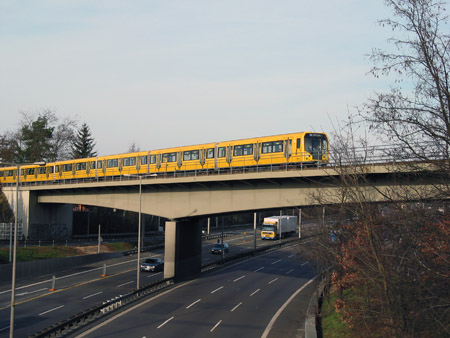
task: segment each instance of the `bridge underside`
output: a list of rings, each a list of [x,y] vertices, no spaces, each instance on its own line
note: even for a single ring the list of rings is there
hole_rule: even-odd
[[[220,176],[191,177],[170,179],[166,178],[83,183],[51,186],[27,187],[34,199],[43,207],[47,204],[78,204],[114,208],[164,217],[172,221],[166,223],[165,270],[165,277],[180,277],[192,275],[200,272],[201,257],[201,227],[194,222],[197,217],[201,216],[236,212],[322,204],[342,203],[342,190],[338,175],[332,175],[323,169],[309,171],[248,174]],[[414,199],[414,194],[423,193],[432,186],[405,182],[394,181],[385,173],[373,177],[364,184],[360,184],[355,188],[355,193],[363,195],[366,202],[374,202],[391,201],[399,198],[392,198],[393,190],[409,189],[409,200]]]

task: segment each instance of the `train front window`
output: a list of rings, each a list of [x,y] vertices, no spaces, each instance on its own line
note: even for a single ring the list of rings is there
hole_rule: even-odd
[[[308,133],[310,134],[305,134],[304,143],[305,147],[305,151],[309,153],[316,159],[321,159],[323,155],[327,153],[328,149],[328,142],[326,136],[322,134],[318,134]]]

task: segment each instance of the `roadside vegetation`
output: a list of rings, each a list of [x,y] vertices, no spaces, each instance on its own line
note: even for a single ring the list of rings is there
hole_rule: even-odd
[[[78,247],[72,246],[45,246],[21,247],[17,247],[17,262],[22,262],[40,259],[59,258],[69,257],[97,253],[97,245],[93,246],[82,246]],[[114,243],[101,244],[101,252],[113,252],[130,250],[135,248],[131,243],[125,242],[118,242]],[[0,248],[0,264],[4,264],[9,262],[9,247]]]
[[[325,289],[322,322],[323,337],[450,337],[450,203],[450,85],[450,38],[446,13],[448,3],[435,0],[385,0],[386,5],[392,10],[393,18],[379,21],[382,26],[391,28],[394,35],[387,51],[373,49],[371,59],[374,63],[371,73],[377,77],[386,76],[394,80],[390,91],[374,94],[344,126],[339,126],[334,134],[331,153],[335,162],[338,178],[332,182],[324,182],[324,188],[311,197],[319,204],[315,217],[322,220],[316,231],[315,239],[306,252],[314,258],[318,269],[329,287]],[[395,183],[383,189],[378,188],[377,176],[368,172],[367,161],[374,158],[387,165]],[[371,146],[373,136],[386,148],[377,152]],[[381,196],[382,202],[374,203],[373,196]],[[333,185],[337,190],[326,190]]]

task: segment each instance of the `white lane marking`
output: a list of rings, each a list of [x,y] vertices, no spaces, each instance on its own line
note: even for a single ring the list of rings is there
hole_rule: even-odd
[[[294,271],[294,269],[289,270],[286,274],[286,275],[292,273],[290,272]]]
[[[275,264],[281,261],[281,259],[278,260],[271,263],[271,264]]]
[[[254,271],[255,272],[257,272],[265,268],[263,267],[260,268]]]
[[[99,267],[84,271],[71,274],[55,278],[57,280],[63,279],[67,278],[92,272],[94,271],[103,269],[103,265],[102,267]],[[27,288],[38,285],[50,282],[52,282],[52,279],[48,279],[43,281],[19,287],[16,288],[16,291],[22,289]],[[133,263],[137,261],[137,259],[133,259],[131,260],[112,264],[107,266],[108,268],[125,264]],[[11,292],[10,288],[9,290],[2,291],[1,290],[0,295],[2,294]],[[154,254],[156,255],[152,255],[152,257],[157,257],[161,256],[162,258],[162,254]]]
[[[232,281],[235,282],[246,277],[245,275],[242,276]]]
[[[125,283],[115,286],[117,287],[120,287],[134,282],[135,281],[130,281]]]
[[[1,332],[5,330],[10,328],[10,326],[6,326],[8,327],[1,328],[0,331]]]
[[[44,288],[37,290],[33,291],[25,292],[17,294],[15,295],[18,296],[23,296],[25,295],[34,293],[39,292],[44,290],[48,290],[48,288]]]
[[[275,322],[278,318],[279,316],[292,300],[293,299],[305,288],[317,278],[315,277],[314,277],[297,290],[294,294],[292,294],[290,298],[280,307],[267,326],[261,338],[267,338],[267,337],[273,326]]]
[[[218,288],[212,291],[211,290],[211,294],[212,294],[218,291],[224,287],[225,286],[222,286]]]
[[[232,312],[239,307],[242,303],[241,301],[240,303],[235,306],[231,311]]]
[[[252,296],[261,290],[259,289],[255,290],[252,294],[249,295]]]
[[[218,320],[220,321],[209,331],[212,332],[221,324],[222,320]]]
[[[157,275],[162,274],[162,272],[156,272],[158,273],[154,273],[147,276],[147,278],[150,278]]]
[[[201,301],[201,299],[199,299],[197,300],[185,308],[188,309],[197,303]]]
[[[277,280],[279,279],[277,278],[274,279],[267,284],[271,284]]]
[[[310,262],[306,262],[302,264],[300,265],[303,266],[309,263]]]
[[[291,258],[297,254],[293,254],[289,256],[287,257],[290,258]]]
[[[173,319],[175,318],[173,317],[172,317],[168,319],[157,327],[158,329],[165,325],[166,324]]]
[[[84,297],[81,299],[87,299],[94,296],[98,295],[102,293],[102,291],[95,293]]]
[[[39,316],[43,315],[50,312],[54,311],[63,307],[65,306],[63,305],[56,307],[52,309],[46,311],[39,314]]]

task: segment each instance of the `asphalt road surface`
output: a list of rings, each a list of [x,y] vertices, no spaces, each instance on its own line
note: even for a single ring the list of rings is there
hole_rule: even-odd
[[[280,250],[242,262],[233,265],[219,271],[208,274],[201,278],[178,285],[120,313],[80,335],[78,337],[189,337],[264,337],[270,330],[271,321],[277,312],[295,292],[313,280],[314,273],[308,263],[302,260],[295,247]]]
[[[133,255],[114,259],[108,261],[80,267],[71,267],[64,273],[56,275],[55,291],[50,291],[53,285],[51,276],[44,276],[18,281],[16,285],[15,318],[14,332],[16,337],[23,337],[31,335],[56,323],[64,320],[91,307],[118,296],[133,291],[136,287],[136,275],[137,256]],[[5,337],[9,335],[10,320],[11,284],[0,285],[0,337]],[[253,249],[253,237],[249,233],[239,232],[224,239],[230,245],[230,255]],[[202,265],[221,259],[221,255],[211,255],[210,250],[218,239],[202,242]],[[140,275],[140,286],[144,285],[163,278],[163,273],[142,273]],[[142,253],[141,260],[150,257],[163,257],[163,249],[157,251]],[[258,240],[257,246],[273,244],[274,243]],[[107,264],[106,277],[100,277],[103,273],[103,263]]]

